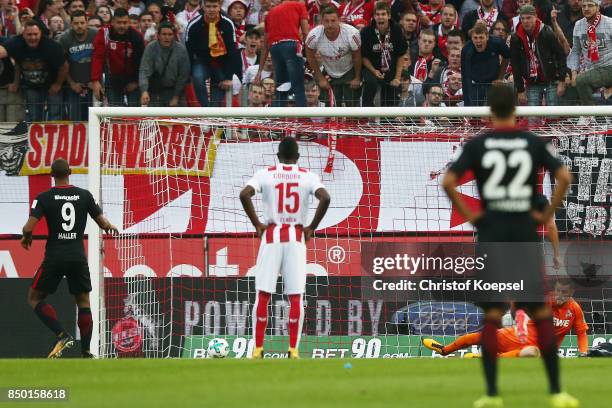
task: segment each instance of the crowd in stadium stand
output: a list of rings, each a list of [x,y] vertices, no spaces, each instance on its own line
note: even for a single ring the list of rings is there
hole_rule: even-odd
[[[612,0],[409,0],[349,0],[341,3],[334,0],[285,1],[271,0],[0,0],[0,121],[86,120],[88,106],[381,106],[475,106],[485,104],[488,87],[495,83],[507,83],[515,88],[518,102],[524,106],[612,104]]]

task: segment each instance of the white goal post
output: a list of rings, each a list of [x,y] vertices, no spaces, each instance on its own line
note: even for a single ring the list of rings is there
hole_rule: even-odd
[[[102,170],[101,155],[105,148],[102,135],[103,124],[111,119],[126,120],[150,120],[157,121],[206,118],[218,118],[235,124],[238,119],[247,125],[250,118],[267,119],[273,123],[274,119],[309,118],[363,118],[367,123],[365,132],[378,126],[382,130],[369,136],[393,137],[398,135],[385,131],[386,121],[379,118],[398,119],[399,123],[393,124],[395,129],[402,129],[404,120],[412,121],[405,127],[404,133],[410,133],[422,118],[433,119],[450,118],[452,123],[459,123],[465,118],[483,118],[490,114],[489,107],[450,107],[434,108],[428,107],[410,108],[388,107],[362,107],[346,108],[340,107],[294,108],[207,108],[169,107],[91,107],[89,111],[88,133],[89,153],[89,189],[96,201],[101,203],[103,211],[106,211],[102,199]],[[108,336],[108,327],[104,326],[106,319],[102,233],[95,223],[89,223],[87,231],[88,237],[88,260],[92,283],[91,308],[94,321],[91,343],[91,351],[94,355],[105,356],[109,354],[108,350],[102,350],[101,346],[105,341],[101,336]],[[519,117],[553,118],[562,117],[571,117],[576,119],[576,124],[580,116],[585,119],[588,127],[589,118],[596,117],[595,122],[609,130],[612,126],[606,123],[612,116],[612,106],[543,106],[541,107],[518,107],[516,112]],[[429,129],[422,132],[430,133],[438,125],[430,123],[422,126]],[[472,132],[478,132],[481,124],[472,125]],[[113,168],[114,172],[121,172],[122,168]],[[170,297],[175,292],[170,289]]]

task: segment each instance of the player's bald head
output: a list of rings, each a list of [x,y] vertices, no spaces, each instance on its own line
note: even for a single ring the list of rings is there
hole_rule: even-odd
[[[299,152],[298,145],[296,141],[293,137],[285,137],[280,143],[278,149],[278,157],[281,162],[291,162],[295,163],[299,158]]]
[[[69,164],[64,158],[60,158],[55,160],[52,164],[51,169],[51,174],[54,178],[59,179],[67,178],[71,174],[71,170]]]

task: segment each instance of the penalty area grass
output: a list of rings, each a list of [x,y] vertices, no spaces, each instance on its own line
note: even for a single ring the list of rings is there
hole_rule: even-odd
[[[229,407],[292,407],[362,407],[469,408],[474,400],[484,393],[481,363],[478,359],[392,359],[265,360],[258,361],[225,359],[219,360],[140,359],[96,360],[61,359],[57,360],[35,359],[0,360],[0,388],[64,387],[69,389],[69,401],[57,403],[0,403],[0,407],[114,407],[138,408]],[[542,360],[538,359],[505,359],[500,361],[499,385],[506,408],[531,408],[548,407],[547,386]],[[561,363],[563,388],[578,398],[583,408],[597,408],[610,406],[612,390],[604,385],[612,371],[612,359],[563,359]]]

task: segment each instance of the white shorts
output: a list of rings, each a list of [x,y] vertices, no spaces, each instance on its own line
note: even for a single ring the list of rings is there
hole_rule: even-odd
[[[300,294],[304,293],[306,280],[306,245],[302,242],[266,243],[262,240],[258,254],[256,268],[255,276],[256,290],[262,291],[275,294],[279,272],[283,278],[284,294]]]

